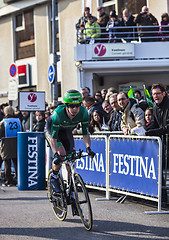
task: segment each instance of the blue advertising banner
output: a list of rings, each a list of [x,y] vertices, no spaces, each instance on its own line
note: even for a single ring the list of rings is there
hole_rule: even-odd
[[[77,171],[82,177],[85,183],[94,185],[99,186],[106,186],[106,145],[105,138],[98,138],[96,139],[91,139],[91,148],[96,154],[92,161],[88,156],[84,157],[76,161],[76,167]],[[85,144],[83,143],[83,139],[78,138],[77,140],[75,137],[75,146],[77,151],[80,149],[84,151],[84,154],[86,151]]]
[[[44,133],[36,132],[21,132],[19,133],[18,134],[18,167],[17,165],[18,171],[18,190],[41,190],[45,189],[45,140]]]
[[[148,195],[158,197],[158,165],[159,145],[157,141],[151,140],[143,140],[119,138],[112,138],[110,141],[110,184],[112,188],[115,188]]]

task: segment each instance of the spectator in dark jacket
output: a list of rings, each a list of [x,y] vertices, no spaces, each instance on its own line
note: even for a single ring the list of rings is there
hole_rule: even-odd
[[[117,93],[112,94],[109,98],[110,104],[113,110],[111,113],[110,118],[108,123],[108,127],[110,131],[121,131],[121,117],[122,113],[120,112],[120,108],[117,102]]]
[[[160,30],[162,35],[162,40],[165,41],[169,41],[169,17],[168,13],[163,13],[161,17],[161,26]]]
[[[153,98],[156,104],[154,105],[153,110],[153,117],[154,115],[153,121],[154,125],[153,126],[154,129],[151,129],[146,132],[145,135],[150,136],[158,136],[162,137],[163,135],[163,149],[162,154],[163,152],[162,161],[162,169],[169,169],[169,142],[167,146],[166,138],[166,134],[169,134],[169,99],[167,95],[166,94],[166,90],[164,86],[160,83],[156,84],[153,84],[151,89]],[[162,201],[166,202],[167,200],[167,194],[165,189],[163,189],[162,192]],[[164,187],[166,183],[164,178],[162,178],[162,184]],[[167,149],[168,151],[165,150]]]
[[[104,120],[105,124],[107,124],[110,118],[111,113],[112,109],[112,108],[108,100],[104,100],[102,104],[102,107],[105,112]]]
[[[145,26],[145,28],[141,28],[141,32],[140,37],[141,35],[141,41],[144,42],[149,42],[157,40],[153,37],[157,36],[158,32],[158,26],[157,28],[150,26],[156,26],[158,25],[158,21],[157,20],[149,11],[147,7],[148,6],[143,6],[141,11],[137,16],[134,22],[140,26]],[[156,31],[157,31],[157,32],[153,32]],[[151,27],[148,27],[149,26]]]
[[[107,24],[106,29],[108,32],[109,30],[109,42],[121,42],[121,35],[118,33],[121,32],[121,28],[118,27],[122,26],[121,21],[119,20],[117,15],[116,14],[115,10],[113,11],[112,11],[109,17],[110,17],[110,19]]]
[[[134,16],[132,15],[131,14],[128,9],[124,9],[123,11],[123,15],[121,23],[123,25],[121,26],[128,27],[123,31],[128,32],[122,35],[125,41],[126,39],[126,42],[131,42],[132,40],[136,40],[137,38],[137,29],[135,28],[128,28],[129,26],[133,26],[135,27],[136,25],[136,23],[134,21]]]
[[[98,110],[94,110],[91,115],[91,120],[89,126],[89,131],[92,135],[92,133],[102,131],[103,119],[102,115]]]
[[[153,113],[153,109],[151,108],[147,108],[145,111],[145,127],[144,127],[146,131],[147,131],[153,128],[152,123]]]
[[[106,116],[106,114],[102,107],[100,103],[96,103],[94,98],[89,96],[90,97],[85,98],[83,101],[83,105],[88,111],[89,119],[89,123],[91,119],[91,115],[94,110],[98,110],[102,115],[102,116]]]
[[[154,118],[153,119],[154,129],[147,131],[146,134],[148,136],[164,136],[165,134],[169,134],[169,99],[167,95],[166,94],[166,90],[164,86],[160,83],[156,84],[153,84],[151,89],[153,98],[156,104],[154,105],[153,110],[153,114]],[[168,156],[168,162],[169,160],[169,154]],[[169,162],[168,164],[168,169],[169,167]]]
[[[36,121],[37,121],[33,128],[33,131],[39,132],[43,132],[44,131],[45,123],[45,112],[40,111],[36,111],[35,115],[36,117]]]
[[[10,106],[8,106],[4,108],[4,112],[5,116],[3,120],[0,123],[0,137],[1,141],[0,152],[1,157],[2,155],[2,160],[5,161],[5,180],[6,180],[3,186],[10,186],[16,184],[16,175],[14,180],[13,177],[11,173],[11,160],[12,158],[16,174],[17,176],[17,132],[21,131],[21,124],[19,118],[15,118],[14,109]]]
[[[141,107],[141,108],[144,112],[148,107],[148,105],[147,101],[145,101],[143,96],[142,96],[140,91],[138,90],[137,89],[134,93],[135,97],[137,100],[138,106]]]
[[[98,18],[97,22],[100,26],[102,28],[101,30],[102,34],[101,32],[101,38],[102,38],[104,39],[100,41],[102,42],[106,42],[107,41],[106,36],[107,35],[106,32],[106,27],[109,20],[109,16],[104,12],[104,8],[100,6],[97,8],[97,10],[99,13],[99,20]]]

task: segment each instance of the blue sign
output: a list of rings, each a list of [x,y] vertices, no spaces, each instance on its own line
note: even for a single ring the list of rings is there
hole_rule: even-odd
[[[18,190],[41,190],[45,189],[45,140],[44,133],[36,132],[20,132],[17,139],[18,141],[18,164],[17,166],[18,172],[17,176],[18,180]]]
[[[48,79],[50,83],[53,83],[54,82],[55,74],[55,70],[53,65],[50,65],[48,72]]]
[[[110,184],[112,188],[114,188],[147,195],[157,197],[158,195],[158,148],[158,142],[151,140],[147,141],[139,140],[119,139],[113,138],[110,142]]]
[[[77,171],[82,177],[85,183],[90,184],[97,186],[101,186],[105,187],[106,185],[106,145],[105,138],[99,138],[97,139],[91,139],[91,148],[96,154],[93,160],[87,156],[88,157],[84,157],[78,160],[76,160],[76,167]],[[84,151],[84,155],[86,152],[85,143],[84,145],[83,140],[84,139],[75,139],[75,146],[77,151],[80,149]]]
[[[9,72],[11,77],[14,77],[16,75],[17,69],[15,64],[12,64],[10,67]]]

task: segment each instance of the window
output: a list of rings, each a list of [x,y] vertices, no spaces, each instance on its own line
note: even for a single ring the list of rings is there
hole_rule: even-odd
[[[111,11],[116,9],[116,2],[118,1],[114,0],[103,0],[102,4],[106,13],[109,15]]]
[[[58,4],[56,1],[56,14],[55,18],[56,26],[56,50],[58,53],[60,49],[59,48],[59,24],[58,9]],[[52,7],[51,5],[50,10],[49,16],[50,20],[50,53],[52,53]]]
[[[108,15],[112,10],[116,10],[119,17],[122,17],[122,11],[125,9],[123,8],[128,8],[131,13],[134,14],[138,14],[141,10],[141,8],[145,5],[147,5],[147,0],[102,0],[101,3],[101,4],[104,8],[105,11]]]
[[[34,27],[33,10],[29,10],[19,14],[15,17],[15,33],[16,51],[16,60],[35,56],[35,46],[34,31]]]
[[[146,5],[147,5],[147,0],[123,0],[119,1],[119,16],[121,16],[122,12],[125,9],[123,8],[128,8],[131,13],[134,14],[138,14],[141,10],[142,7]]]

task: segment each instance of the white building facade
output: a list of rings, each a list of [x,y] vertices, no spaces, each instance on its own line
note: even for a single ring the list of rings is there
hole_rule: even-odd
[[[88,86],[92,93],[103,88],[115,87],[118,90],[125,90],[127,86],[133,85],[141,89],[143,84],[149,87],[156,82],[161,82],[169,86],[169,42],[155,42],[145,43],[139,42],[111,44],[77,44],[76,37],[76,30],[75,25],[84,12],[84,6],[90,7],[92,14],[98,17],[97,6],[102,5],[108,13],[110,10],[115,9],[120,18],[123,7],[128,7],[132,14],[138,14],[143,5],[147,5],[151,13],[157,18],[160,24],[161,16],[164,12],[168,12],[169,5],[168,0],[159,1],[155,0],[145,0],[141,1],[133,0],[114,0],[110,1],[102,0],[59,0],[55,2],[57,6],[56,25],[57,54],[59,57],[57,67],[57,80],[59,84],[59,98],[60,100],[66,90],[74,88],[80,90],[81,87]],[[48,68],[53,63],[52,46],[52,38],[51,25],[52,21],[51,6],[51,0],[0,0],[0,90],[0,104],[12,99],[15,106],[19,100],[15,97],[16,87],[13,83],[15,79],[17,83],[17,91],[45,91],[46,95],[46,100],[49,104],[52,100],[52,87],[48,80]],[[122,49],[126,52],[125,56],[108,54],[114,49]],[[95,48],[106,48],[106,54],[102,56],[96,54]],[[17,75],[11,76],[12,71],[11,66],[13,63],[17,68]]]

